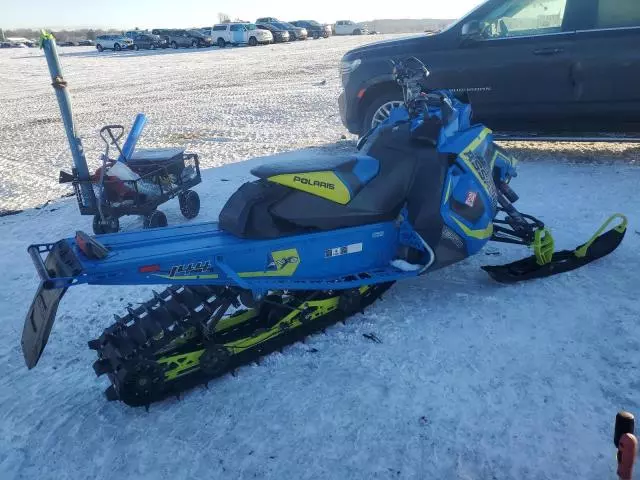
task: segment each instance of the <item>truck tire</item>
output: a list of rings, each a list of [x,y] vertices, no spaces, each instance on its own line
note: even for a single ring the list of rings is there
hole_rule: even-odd
[[[97,44],[96,47],[97,51],[99,52],[103,52],[104,49],[101,44]]]
[[[121,49],[121,47],[119,43],[115,43],[114,46],[114,50],[116,51],[120,51]]]
[[[198,46],[198,42],[195,40],[193,40],[191,44],[192,49],[193,48],[197,48]]]
[[[252,37],[254,36],[250,37],[249,42],[248,42],[250,46],[257,46],[258,43],[256,37]]]
[[[172,48],[177,49],[178,49],[178,45],[177,42],[173,41],[171,43]]]
[[[360,135],[365,135],[372,127],[378,124],[388,116],[388,112],[394,107],[401,105],[403,102],[402,92],[400,91],[388,90],[383,92],[371,101],[364,114]]]
[[[226,44],[225,40],[222,38],[218,38],[217,43],[218,47],[221,48],[225,48]]]
[[[363,32],[359,29],[357,29],[353,31],[353,35],[361,35],[362,33]]]

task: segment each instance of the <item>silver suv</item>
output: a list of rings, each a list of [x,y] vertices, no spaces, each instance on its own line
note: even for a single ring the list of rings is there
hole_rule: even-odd
[[[118,51],[125,49],[129,49],[133,48],[133,40],[122,35],[101,35],[96,38],[96,49],[100,52],[108,49]]]

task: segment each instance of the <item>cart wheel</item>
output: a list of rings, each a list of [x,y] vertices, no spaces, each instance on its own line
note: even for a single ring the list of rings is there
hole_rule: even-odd
[[[168,224],[166,216],[163,212],[155,209],[152,213],[145,217],[144,222],[144,228],[155,228],[164,227]]]
[[[93,219],[93,232],[97,235],[110,233],[114,233],[119,231],[119,219],[116,217],[105,217],[106,222],[104,224],[102,221],[100,215],[95,215]]]
[[[200,200],[199,196],[196,191],[191,190],[187,190],[179,195],[179,203],[181,212],[185,218],[189,219],[193,219],[198,215],[200,208]]]

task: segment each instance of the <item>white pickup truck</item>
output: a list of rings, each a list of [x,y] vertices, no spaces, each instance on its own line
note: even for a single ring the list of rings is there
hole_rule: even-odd
[[[340,20],[335,23],[334,30],[335,28],[335,35],[359,35],[368,34],[368,29],[367,25],[360,23],[356,23],[350,20]]]
[[[273,42],[273,37],[270,31],[257,28],[255,24],[247,23],[227,23],[216,25],[212,27],[208,27],[201,30],[205,35],[210,36],[221,49],[228,45],[236,45],[247,44],[251,46],[255,46],[259,44],[268,44]]]

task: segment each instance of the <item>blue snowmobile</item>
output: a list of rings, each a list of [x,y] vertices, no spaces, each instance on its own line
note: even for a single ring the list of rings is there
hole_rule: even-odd
[[[93,370],[111,379],[106,397],[135,406],[146,405],[211,379],[364,309],[382,295],[394,282],[446,267],[480,251],[489,240],[525,245],[534,248],[534,256],[509,265],[483,267],[497,281],[510,282],[546,276],[578,267],[614,251],[626,231],[626,218],[614,215],[589,242],[574,251],[553,252],[553,239],[540,220],[521,213],[512,205],[518,198],[508,184],[516,174],[516,160],[492,141],[492,132],[484,126],[471,124],[471,108],[447,91],[424,92],[422,85],[429,71],[415,58],[394,62],[394,75],[404,92],[404,107],[395,110],[389,119],[361,139],[355,154],[261,165],[251,171],[258,179],[244,184],[228,199],[216,223],[202,223],[93,236],[78,231],[74,237],[27,248],[42,280],[25,322],[21,345],[28,368],[36,366],[48,339],[60,300],[68,288],[78,284],[107,285],[167,284],[171,285],[136,308],[130,308],[88,346],[99,354]],[[606,233],[601,233],[615,217],[621,222]]]

